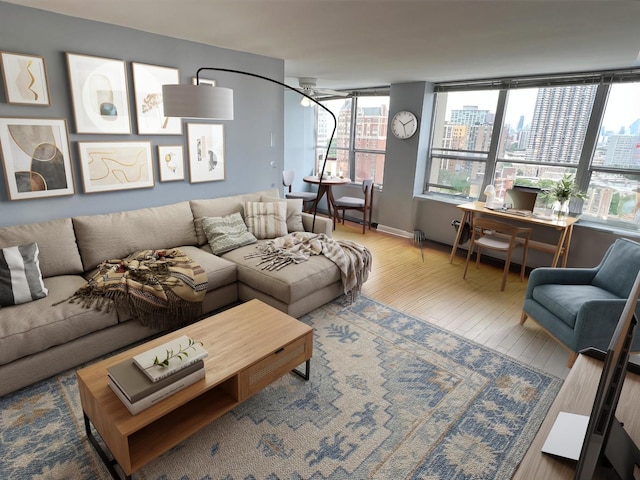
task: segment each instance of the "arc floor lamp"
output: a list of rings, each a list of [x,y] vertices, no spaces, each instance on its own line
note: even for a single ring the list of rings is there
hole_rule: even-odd
[[[287,89],[298,93],[330,114],[334,122],[333,129],[328,142],[321,170],[319,174],[318,196],[320,192],[325,169],[330,147],[336,130],[337,120],[334,114],[325,106],[309,95],[300,90],[273,79],[253,73],[232,69],[213,67],[201,67],[196,71],[196,85],[188,84],[162,85],[164,114],[168,117],[175,117],[198,118],[217,120],[233,120],[234,116],[233,109],[233,89],[220,87],[200,83],[200,72],[205,71],[215,71],[233,73],[258,78],[281,86]],[[312,231],[315,231],[315,223],[318,201],[317,196],[313,216]]]

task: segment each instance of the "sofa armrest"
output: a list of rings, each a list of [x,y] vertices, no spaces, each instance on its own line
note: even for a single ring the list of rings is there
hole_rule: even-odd
[[[333,221],[329,218],[316,215],[315,222],[315,226],[314,233],[322,233],[328,236],[328,237],[332,237],[333,227]],[[306,232],[311,232],[313,223],[313,214],[302,212],[302,219],[304,228]]]
[[[610,300],[593,300],[584,303],[578,312],[574,329],[574,335],[578,342],[577,347],[578,351],[592,346],[602,350],[606,350],[620,317],[626,303],[627,299],[612,299]],[[637,334],[635,343],[637,344],[638,338]]]
[[[539,285],[550,284],[585,285],[590,284],[598,271],[598,267],[588,268],[562,268],[538,267],[533,270],[529,276],[525,298],[532,298],[533,289]]]

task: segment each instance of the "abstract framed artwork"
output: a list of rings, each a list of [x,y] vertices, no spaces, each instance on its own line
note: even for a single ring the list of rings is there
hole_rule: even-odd
[[[88,193],[154,187],[153,161],[150,141],[124,141],[122,142],[78,142],[78,146],[82,173],[84,192]]]
[[[7,99],[7,103],[40,106],[49,106],[51,103],[45,61],[43,57],[24,54],[5,52],[0,52],[2,75]]]
[[[215,80],[200,78],[199,80],[200,84],[207,84],[213,86],[217,85]],[[196,77],[192,77],[192,83],[193,85],[197,85],[198,83],[198,78]]]
[[[131,134],[131,128],[125,62],[118,60],[70,53],[66,53],[69,73],[72,101],[77,133],[114,134]]]
[[[135,100],[138,134],[153,134],[182,135],[182,119],[175,117],[164,117],[162,97],[162,84],[180,84],[179,70],[174,68],[150,65],[132,62],[132,66]]]
[[[187,134],[189,162],[189,175],[190,183],[195,183],[225,180],[224,137],[224,129],[222,124],[211,124],[187,123]]]
[[[70,195],[75,193],[66,119],[42,118],[0,118],[0,144],[2,148],[2,156],[4,173],[9,199],[14,200]]]
[[[184,179],[184,170],[183,145],[158,145],[158,152],[159,178],[161,182],[175,181]]]

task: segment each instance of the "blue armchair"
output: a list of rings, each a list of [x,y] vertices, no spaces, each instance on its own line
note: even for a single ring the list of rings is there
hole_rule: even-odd
[[[527,287],[521,320],[522,325],[529,316],[538,323],[553,337],[571,352],[568,367],[572,366],[580,350],[590,347],[606,350],[640,267],[640,243],[625,239],[617,239],[609,248],[598,266],[591,268],[536,268],[530,274]],[[632,351],[640,352],[640,334],[636,333],[632,345]],[[640,303],[635,312],[640,319]]]

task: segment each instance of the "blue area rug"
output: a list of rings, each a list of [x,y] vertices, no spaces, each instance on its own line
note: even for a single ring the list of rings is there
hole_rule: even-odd
[[[133,475],[134,479],[226,480],[327,479],[509,479],[525,453],[562,383],[559,379],[523,365],[507,357],[362,296],[351,305],[343,297],[301,318],[316,329],[310,381],[306,382],[293,375],[287,375]],[[110,478],[86,438],[74,372],[69,372],[0,399],[0,479],[83,479]]]

